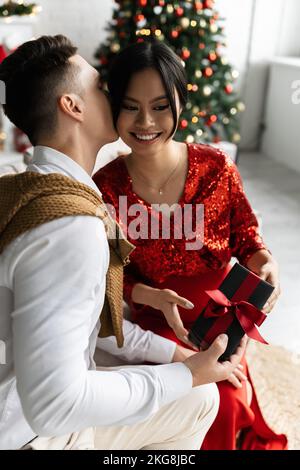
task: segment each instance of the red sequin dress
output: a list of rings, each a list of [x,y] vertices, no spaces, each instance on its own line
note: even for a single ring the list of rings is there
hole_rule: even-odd
[[[206,289],[214,289],[218,287],[230,269],[230,259],[235,256],[240,263],[246,265],[247,261],[257,250],[266,248],[258,232],[258,223],[244,192],[238,171],[234,163],[221,150],[205,145],[189,144],[188,149],[188,170],[185,186],[179,201],[177,210],[181,210],[189,204],[194,208],[204,204],[204,228],[202,236],[203,247],[196,249],[186,249],[191,240],[186,238],[185,224],[172,213],[170,227],[170,237],[163,238],[162,233],[164,213],[155,209],[132,190],[132,182],[122,157],[118,158],[104,167],[95,174],[94,180],[101,191],[105,202],[113,206],[116,212],[116,216],[128,238],[136,247],[131,256],[131,263],[125,268],[124,291],[124,298],[130,306],[133,320],[144,328],[180,343],[166,322],[162,313],[147,306],[134,304],[131,300],[132,287],[138,282],[157,288],[171,288],[195,304],[194,310],[179,309],[185,327],[189,329],[207,300],[201,294]],[[236,435],[242,429],[240,449],[282,449],[286,447],[286,436],[275,434],[264,422],[254,393],[251,406],[247,404],[245,382],[242,389],[236,389],[228,381],[218,383],[220,395],[220,406],[217,418],[203,442],[202,449],[236,449]],[[197,210],[187,214],[187,221],[197,234],[202,231],[198,227]],[[153,226],[160,229],[159,235],[153,240]],[[244,359],[245,374],[249,373]]]

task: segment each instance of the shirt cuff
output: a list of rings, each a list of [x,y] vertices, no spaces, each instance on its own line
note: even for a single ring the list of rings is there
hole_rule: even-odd
[[[151,344],[145,356],[145,361],[150,362],[161,364],[167,364],[171,363],[175,352],[176,347],[176,343],[173,341],[151,332],[152,337],[151,340]]]
[[[164,391],[164,395],[162,398],[162,405],[165,405],[186,395],[191,391],[193,384],[193,379],[192,374],[189,368],[183,363],[173,363],[157,366],[155,366],[158,374],[162,383],[162,387]]]

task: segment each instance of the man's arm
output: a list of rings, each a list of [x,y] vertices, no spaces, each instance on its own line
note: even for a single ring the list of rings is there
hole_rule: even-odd
[[[14,290],[13,331],[13,346],[17,386],[25,416],[33,430],[38,434],[46,436],[61,435],[91,426],[130,424],[144,420],[164,405],[191,391],[193,379],[189,368],[181,363],[125,369],[117,371],[88,371],[85,358],[88,353],[89,337],[94,327],[103,302],[98,292],[104,292],[108,253],[104,228],[100,220],[92,217],[82,216],[65,218],[51,222],[27,233],[12,254],[11,271],[11,282]]]

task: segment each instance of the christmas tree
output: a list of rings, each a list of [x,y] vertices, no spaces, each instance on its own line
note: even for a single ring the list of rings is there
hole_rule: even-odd
[[[224,140],[238,143],[240,139],[239,130],[239,112],[244,111],[244,105],[239,100],[233,88],[233,82],[238,76],[238,72],[232,68],[224,54],[225,42],[222,21],[214,5],[214,0],[205,0],[201,1],[193,0],[176,1],[160,0],[117,0],[113,15],[113,19],[107,27],[108,37],[105,43],[99,47],[95,55],[99,62],[98,67],[105,81],[110,61],[122,49],[132,43],[153,37],[166,43],[177,53],[186,69],[188,80],[189,100],[186,108],[181,115],[176,138],[190,142],[217,142]]]

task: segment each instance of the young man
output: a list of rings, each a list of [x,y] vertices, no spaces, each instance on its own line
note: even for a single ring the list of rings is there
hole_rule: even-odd
[[[225,379],[233,373],[240,361],[244,346],[226,363],[220,364],[217,359],[226,349],[226,338],[217,339],[208,351],[194,354],[125,320],[122,325],[112,297],[123,293],[106,288],[106,275],[109,283],[117,258],[114,251],[110,252],[103,222],[94,209],[101,203],[101,196],[91,177],[97,154],[101,146],[117,139],[107,98],[102,89],[98,72],[76,53],[76,48],[63,36],[45,37],[23,44],[0,65],[0,77],[6,85],[5,112],[12,122],[26,133],[35,147],[33,161],[24,174],[0,178],[0,251],[1,255],[0,276],[0,339],[6,343],[6,364],[0,366],[0,449],[20,449],[31,441],[29,447],[37,449],[59,448],[76,449],[93,447],[93,426],[98,430],[97,447],[104,449],[198,449],[217,412],[218,396],[214,382]],[[130,362],[152,362],[165,364],[154,366],[133,366],[118,370],[96,371],[93,359],[100,323],[104,331],[103,347],[111,353],[119,352],[118,345],[123,347],[122,355]],[[110,310],[103,310],[105,291]]]

